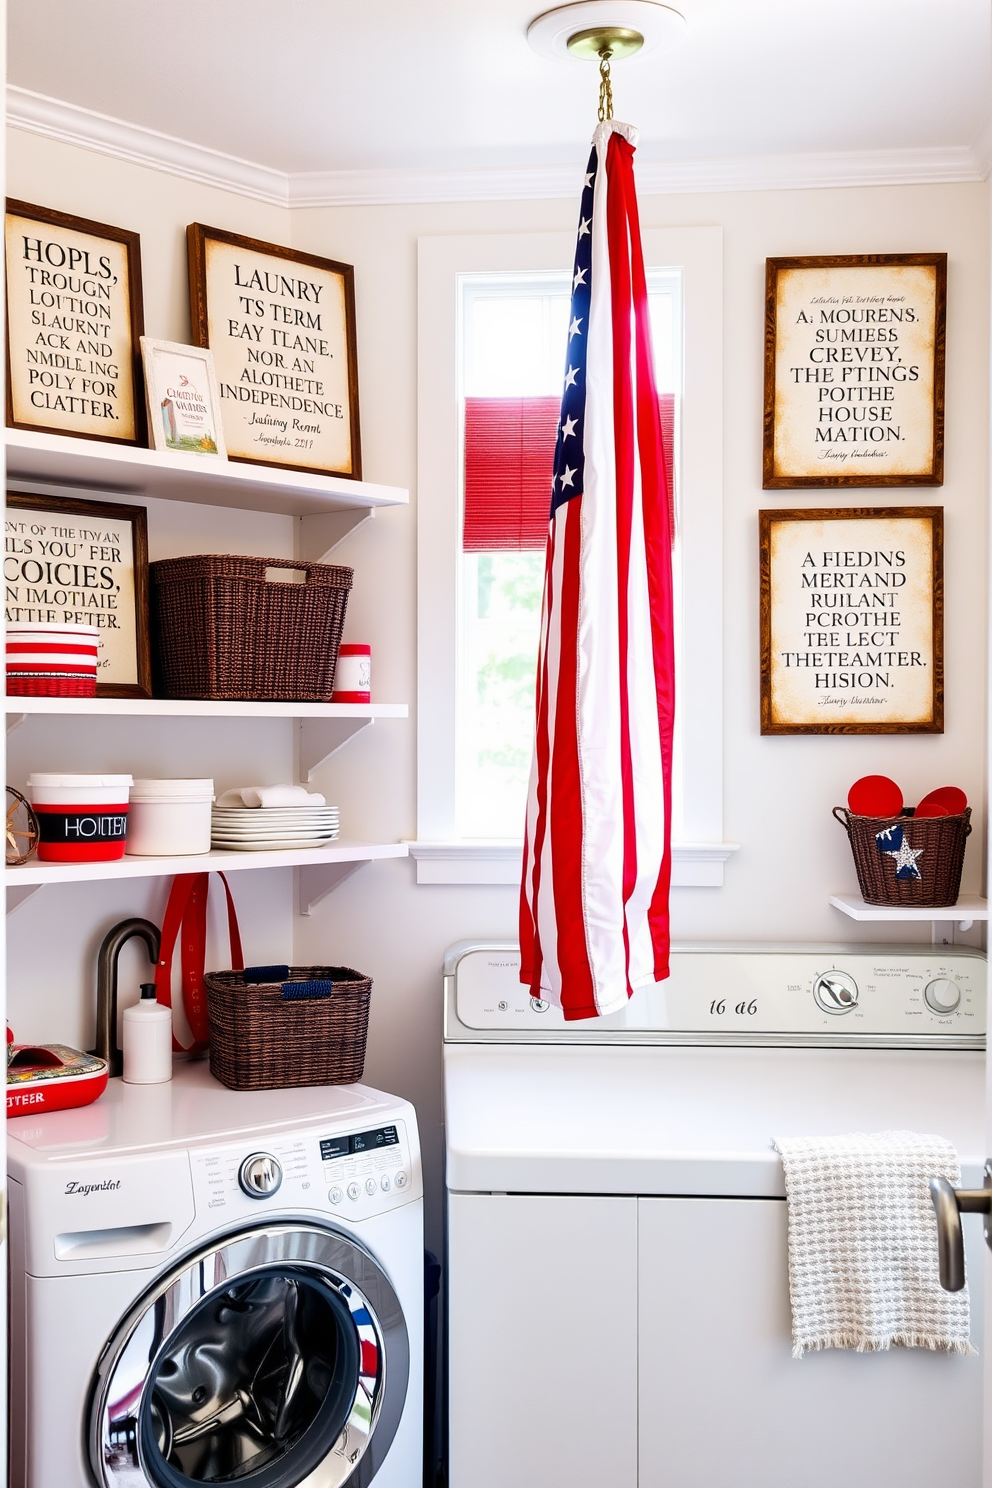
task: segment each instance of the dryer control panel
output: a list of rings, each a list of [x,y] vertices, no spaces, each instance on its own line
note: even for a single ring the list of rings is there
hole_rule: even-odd
[[[408,1202],[422,1193],[420,1166],[413,1161],[404,1123],[399,1121],[357,1131],[310,1132],[267,1137],[264,1146],[241,1143],[190,1151],[197,1207],[235,1218],[247,1214],[258,1217],[268,1208],[282,1212],[294,1209],[336,1211],[349,1220],[362,1220]]]
[[[544,998],[535,998],[520,982],[517,946],[495,944],[452,948],[445,967],[445,1039],[465,1042],[708,1044],[899,1047],[981,1049],[986,1031],[986,957],[979,951],[954,946],[673,946],[670,979],[637,989],[624,1009],[605,1018],[566,1022],[561,1010]]]

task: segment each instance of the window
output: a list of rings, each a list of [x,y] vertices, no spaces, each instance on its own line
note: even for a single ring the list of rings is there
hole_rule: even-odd
[[[541,563],[547,520],[547,492],[540,492],[542,419],[549,418],[552,436],[560,400],[573,234],[560,233],[426,238],[419,245],[418,678],[418,839],[411,847],[420,883],[517,883],[523,820],[522,785],[529,768]],[[718,886],[732,846],[722,842],[722,236],[720,228],[645,229],[659,385],[670,395],[675,428],[682,622],[679,683],[680,777],[676,782],[682,818],[673,820],[674,884]],[[502,451],[515,440],[523,496],[511,517],[486,500],[485,481],[463,486],[467,447],[473,440]]]
[[[456,721],[456,832],[463,838],[521,838],[533,731],[536,662],[549,508],[549,472],[552,467],[568,331],[571,276],[536,272],[528,274],[459,274],[459,363],[462,418],[462,530],[459,595]],[[673,475],[682,363],[681,270],[654,270],[648,277],[657,380]]]

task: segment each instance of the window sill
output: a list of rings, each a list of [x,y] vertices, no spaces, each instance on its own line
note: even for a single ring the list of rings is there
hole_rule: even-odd
[[[409,843],[409,855],[416,860],[417,883],[439,885],[494,885],[519,886],[522,843],[510,841],[479,841],[464,840],[443,842],[413,841]],[[740,847],[735,843],[678,844],[673,847],[672,887],[722,887],[724,882],[724,864]]]

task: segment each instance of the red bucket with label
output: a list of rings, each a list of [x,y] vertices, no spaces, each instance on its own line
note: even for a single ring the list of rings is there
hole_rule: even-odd
[[[123,858],[126,846],[129,794],[133,779],[130,775],[101,775],[54,773],[36,773],[29,776],[27,793],[38,819],[40,833],[38,859],[59,862],[108,861]]]

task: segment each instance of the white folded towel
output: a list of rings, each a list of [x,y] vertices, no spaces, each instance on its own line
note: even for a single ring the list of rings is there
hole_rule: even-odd
[[[789,1275],[793,1320],[793,1356],[798,1358],[811,1349],[848,1348],[861,1352],[888,1349],[895,1344],[970,1355],[970,1310],[967,1288],[953,1294],[942,1289],[939,1282],[936,1222],[927,1184],[932,1175],[960,1184],[960,1166],[954,1146],[943,1137],[899,1131],[813,1138],[777,1139],[772,1143],[782,1157],[788,1205]]]
[[[229,789],[219,797],[216,804],[220,807],[277,808],[308,807],[322,807],[326,805],[326,798],[321,793],[310,793],[303,786],[278,785],[274,786],[249,786]]]

